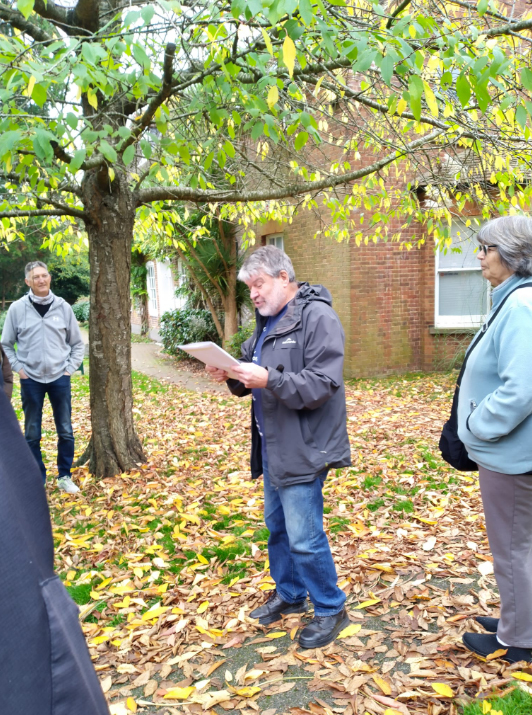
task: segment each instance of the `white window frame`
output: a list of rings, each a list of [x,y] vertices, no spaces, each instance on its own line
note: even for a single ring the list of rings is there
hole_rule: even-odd
[[[157,293],[156,278],[155,265],[153,261],[148,261],[146,264],[147,272],[147,276],[146,280],[147,284],[148,300],[148,311],[150,316],[154,317],[158,317],[158,310]]]
[[[281,232],[276,234],[265,235],[266,245],[273,245],[280,249],[284,251],[284,236]]]
[[[439,276],[444,273],[457,273],[461,272],[468,273],[481,272],[480,261],[478,267],[450,268],[440,268],[440,251],[438,250],[435,255],[435,289],[434,312],[434,327],[439,328],[477,328],[481,326],[489,310],[490,302],[490,294],[489,287],[486,293],[486,302],[484,315],[449,315],[441,316],[439,313]],[[470,228],[474,231],[475,221],[478,217],[468,217],[471,222]],[[461,228],[458,224],[455,229],[459,230]]]
[[[175,277],[177,278],[176,284],[174,289],[176,290],[182,287],[187,281],[187,274],[186,267],[182,259],[180,257],[177,262],[177,269]],[[187,300],[186,296],[175,296],[175,290],[174,295],[175,305],[176,309],[182,309],[186,306]]]

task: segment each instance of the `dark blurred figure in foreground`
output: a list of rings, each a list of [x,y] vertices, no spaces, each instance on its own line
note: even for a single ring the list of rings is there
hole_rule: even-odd
[[[0,587],[2,607],[0,611],[0,714],[5,715],[109,715],[108,708],[92,663],[79,622],[77,608],[53,569],[53,542],[50,518],[40,471],[27,445],[7,396],[0,389]]]
[[[13,390],[13,374],[10,363],[1,346],[0,347],[0,389],[3,389],[9,399],[11,399]]]

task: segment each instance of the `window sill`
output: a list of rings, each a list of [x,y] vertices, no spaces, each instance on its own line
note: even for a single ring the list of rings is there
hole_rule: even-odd
[[[434,335],[459,334],[469,334],[473,335],[479,330],[480,326],[476,327],[468,327],[464,326],[458,327],[442,327],[430,326],[429,329],[429,334]]]

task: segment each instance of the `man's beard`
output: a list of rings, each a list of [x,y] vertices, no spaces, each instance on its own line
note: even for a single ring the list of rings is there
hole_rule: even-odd
[[[274,289],[262,307],[258,309],[258,312],[265,317],[275,316],[284,306],[286,297],[283,288],[281,284],[275,284]]]

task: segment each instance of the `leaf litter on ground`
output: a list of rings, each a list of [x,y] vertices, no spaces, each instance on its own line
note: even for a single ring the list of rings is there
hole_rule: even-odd
[[[321,715],[455,713],[459,705],[527,685],[529,667],[479,659],[461,647],[461,635],[467,630],[479,630],[474,615],[497,615],[498,600],[476,475],[458,473],[441,461],[437,447],[441,424],[447,419],[455,376],[435,374],[352,381],[347,385],[348,427],[352,450],[353,467],[330,472],[325,487],[325,524],[353,624],[328,648],[309,651],[298,648],[297,631],[309,619],[291,615],[266,629],[248,616],[275,586],[269,572],[261,480],[252,482],[249,473],[249,401],[213,393],[190,392],[135,374],[135,416],[148,461],[130,473],[99,481],[81,467],[73,473],[82,493],[72,496],[49,489],[58,571],[81,610],[80,616],[92,659],[114,713],[142,712],[187,713],[238,711],[245,715],[260,711],[276,715],[270,703],[280,698],[286,713]],[[73,380],[74,427],[79,452],[89,436],[88,377]],[[55,434],[49,408],[43,421],[45,458],[55,457]],[[241,648],[249,654],[237,670],[232,666]]]

